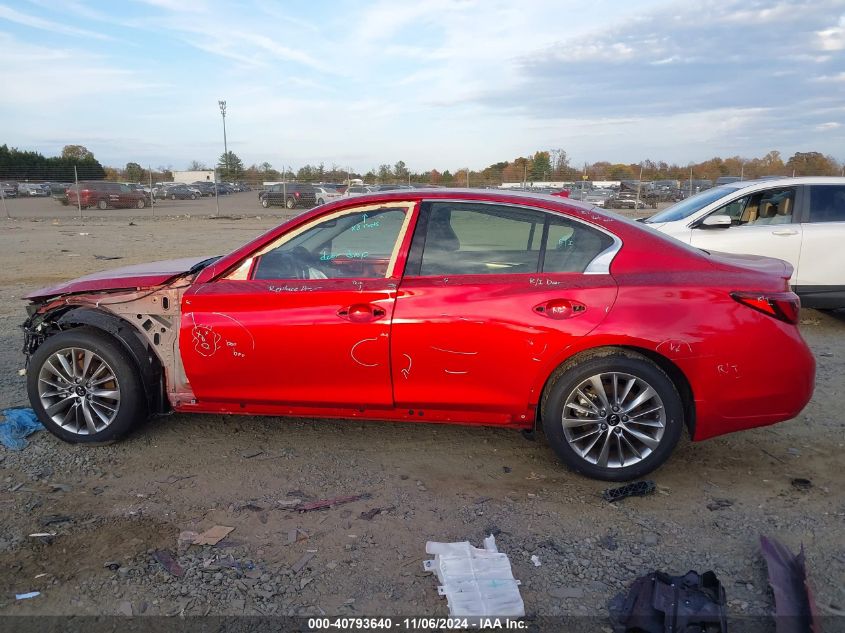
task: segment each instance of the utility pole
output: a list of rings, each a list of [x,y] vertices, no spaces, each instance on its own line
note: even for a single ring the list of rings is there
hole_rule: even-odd
[[[0,200],[2,200],[2,204],[5,212],[6,217],[9,219],[11,218],[6,202],[4,191],[4,187],[2,183],[0,183]]]
[[[226,127],[226,100],[219,100],[218,103],[222,117],[223,125],[224,147],[224,161],[226,168],[227,177],[231,177],[229,166],[229,158],[227,146]],[[216,180],[216,169],[215,171],[215,182]]]

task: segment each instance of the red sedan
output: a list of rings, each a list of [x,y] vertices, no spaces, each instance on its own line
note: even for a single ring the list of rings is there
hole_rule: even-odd
[[[118,438],[151,415],[168,411],[350,418],[491,425],[530,430],[540,425],[557,455],[574,470],[601,479],[624,480],[641,476],[665,462],[685,428],[694,441],[785,420],[798,415],[813,392],[814,360],[796,326],[800,302],[787,286],[792,267],[780,260],[703,252],[622,218],[578,202],[549,196],[470,190],[408,190],[340,200],[302,214],[221,258],[181,260],[129,267],[90,276],[32,293],[25,325],[28,391],[32,406],[48,429],[68,442],[101,442]]]

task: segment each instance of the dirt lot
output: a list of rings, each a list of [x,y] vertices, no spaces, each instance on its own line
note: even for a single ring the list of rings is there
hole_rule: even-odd
[[[437,596],[435,579],[422,571],[426,540],[481,542],[491,532],[511,559],[528,614],[606,616],[608,600],[638,576],[656,569],[674,573],[714,569],[725,586],[732,615],[765,615],[774,608],[758,543],[759,534],[777,537],[796,551],[803,542],[821,615],[845,614],[845,497],[842,493],[843,420],[841,414],[845,368],[845,315],[804,310],[801,328],[818,361],[816,397],[796,420],[699,444],[683,443],[666,466],[654,474],[659,493],[611,505],[599,499],[605,485],[565,471],[542,439],[532,442],[510,431],[446,426],[174,415],[151,421],[122,443],[96,448],[67,445],[45,432],[37,433],[23,452],[0,449],[0,614],[238,614],[447,615],[446,600]],[[242,219],[196,217],[215,202],[177,203],[166,212],[111,211],[80,221],[51,201],[15,201],[14,219],[0,221],[0,406],[26,406],[19,325],[25,317],[21,295],[37,287],[105,268],[163,258],[221,254],[279,222],[283,209],[269,216],[250,193],[225,198],[225,215],[246,214]],[[176,549],[180,531],[201,531],[216,524],[235,528],[219,545]],[[365,493],[370,497],[322,511],[299,513],[290,510],[291,502]],[[184,571],[172,577],[151,555],[169,549]],[[15,601],[14,593],[41,591],[37,598]],[[811,480],[809,489],[793,486],[793,477]],[[55,532],[51,539],[27,536],[36,532]],[[596,619],[595,631],[608,625]]]

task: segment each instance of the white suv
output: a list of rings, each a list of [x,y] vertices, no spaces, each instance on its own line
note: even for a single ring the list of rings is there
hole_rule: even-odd
[[[845,178],[803,177],[735,182],[703,191],[644,220],[651,227],[704,250],[754,254],[778,258],[789,262],[794,268],[790,283],[806,307],[829,308],[845,307],[845,212]]]

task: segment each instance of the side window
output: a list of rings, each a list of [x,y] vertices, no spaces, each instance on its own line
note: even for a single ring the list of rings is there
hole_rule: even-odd
[[[459,275],[529,273],[538,271],[540,247],[545,213],[500,205],[438,202],[431,204],[420,270],[420,275]]]
[[[351,213],[320,222],[277,247],[260,256],[254,268],[253,279],[315,279],[338,278],[383,278],[387,276],[389,263],[405,219],[406,209],[402,208],[381,208]]]
[[[562,217],[550,216],[543,266],[542,271],[548,273],[582,273],[593,259],[613,244],[613,240],[609,235],[578,222]]]
[[[747,221],[747,217],[744,217],[744,215],[751,197],[749,196],[745,196],[729,203],[717,209],[708,215],[726,215],[730,217],[732,225],[741,225]]]
[[[731,219],[734,226],[750,225],[750,226],[791,223],[795,206],[796,188],[778,188],[755,193],[735,200],[713,211],[708,215],[728,215]]]
[[[783,188],[764,191],[751,196],[747,210],[747,219],[745,223],[756,226],[757,225],[787,224],[792,222],[796,190],[792,188]]]
[[[124,184],[120,184],[119,187],[121,193],[128,193],[131,191],[130,187]]]
[[[814,185],[808,187],[809,193],[809,216],[808,221],[812,223],[837,222],[845,222],[845,185]]]

